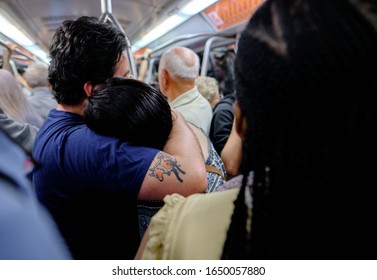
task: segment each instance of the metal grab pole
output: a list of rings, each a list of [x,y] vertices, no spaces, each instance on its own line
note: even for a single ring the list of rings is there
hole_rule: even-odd
[[[32,56],[31,56],[28,54],[27,54],[16,48],[17,49],[11,49],[4,41],[0,39],[0,45],[6,48],[11,52],[15,52],[26,57],[27,58],[33,61],[35,61],[36,57]]]
[[[230,37],[219,36],[215,36],[208,39],[205,45],[202,61],[201,70],[201,76],[205,76],[207,75],[208,67],[209,55],[212,45],[213,42],[217,40],[229,39],[230,40],[234,39]]]
[[[125,36],[127,48],[127,57],[129,62],[130,70],[134,78],[137,79],[137,69],[134,57],[131,48],[131,44],[129,39],[125,32],[120,24],[112,14],[112,5],[111,0],[101,0],[101,9],[102,13],[99,19],[101,22],[111,21]]]
[[[102,13],[110,13],[111,15],[112,11],[112,5],[111,0],[101,0],[101,9]]]

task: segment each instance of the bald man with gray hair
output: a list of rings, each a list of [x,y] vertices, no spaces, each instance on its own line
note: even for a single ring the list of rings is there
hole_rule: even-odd
[[[57,102],[54,97],[48,83],[48,69],[46,65],[37,63],[32,63],[27,69],[24,74],[24,78],[31,89],[31,93],[28,97],[29,102],[33,105],[39,115],[45,120],[47,117],[51,109],[55,109],[57,106]]]
[[[160,60],[158,76],[160,89],[162,93],[166,96],[171,107],[179,111],[187,121],[203,129],[206,134],[208,135],[212,117],[212,109],[210,104],[199,92],[195,84],[195,81],[199,73],[199,58],[197,54],[188,48],[182,47],[176,47],[171,49],[170,49],[163,54]]]

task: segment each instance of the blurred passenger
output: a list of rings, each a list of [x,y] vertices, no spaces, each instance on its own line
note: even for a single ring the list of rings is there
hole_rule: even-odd
[[[234,69],[235,53],[233,49],[223,50],[219,52],[215,51],[216,62],[214,65],[216,79],[219,83],[220,93],[222,97],[213,109],[213,115],[210,127],[209,136],[217,152],[221,155],[222,151],[230,136],[234,122],[233,105],[235,102],[235,87],[234,82],[235,78]],[[238,172],[231,167],[228,171],[228,175],[236,175]],[[225,156],[223,160],[226,167],[228,169],[227,159]],[[238,154],[240,153],[240,143],[238,140],[238,151],[234,151]],[[233,132],[233,136],[237,135]],[[233,140],[237,140],[235,136]]]
[[[19,123],[10,118],[5,114],[0,107],[0,129],[2,129],[18,144],[27,152],[31,154],[32,149],[38,130],[38,128],[29,124],[23,123]]]
[[[237,131],[243,139],[242,189],[203,195],[195,194],[186,199],[176,195],[165,197],[166,204],[154,217],[147,232],[143,258],[199,259],[376,259],[377,243],[377,231],[373,222],[377,213],[376,199],[377,147],[377,137],[373,129],[377,124],[377,82],[373,68],[377,63],[377,3],[373,0],[354,1],[350,0],[268,0],[255,13],[240,38],[236,61],[236,91],[238,103],[236,110]],[[252,171],[254,178],[246,179]],[[162,225],[171,224],[168,229]]]
[[[23,76],[26,81],[31,89],[31,93],[28,99],[33,106],[41,117],[45,120],[51,110],[57,107],[57,103],[55,99],[49,86],[48,79],[48,70],[47,66],[43,64],[33,63],[27,68]]]
[[[152,147],[161,150],[163,150],[171,131],[176,112],[171,113],[171,109],[165,97],[158,91],[152,87],[142,82],[136,80],[120,78],[113,78],[107,83],[97,89],[89,96],[87,106],[84,113],[84,122],[97,133],[105,135],[119,138],[123,141],[129,142],[135,145]],[[208,182],[206,192],[212,192],[217,190],[217,187],[225,182],[225,168],[219,156],[214,149],[209,139],[202,130],[194,125],[189,124],[199,141],[206,166]],[[162,199],[159,204],[155,201],[147,203],[141,201],[138,203],[140,231],[142,236],[149,223],[151,218],[163,204]],[[156,176],[159,176],[158,172],[154,172]]]
[[[70,257],[66,247],[56,227],[51,218],[44,209],[40,206],[33,193],[31,185],[26,176],[27,170],[24,168],[31,165],[24,152],[14,143],[11,140],[4,131],[0,127],[0,234],[0,260],[31,260],[70,259]]]
[[[239,174],[239,168],[241,163],[242,145],[242,139],[238,135],[235,129],[235,122],[233,108],[236,98],[234,93],[224,96],[226,97],[221,98],[214,108],[211,124],[209,136],[216,150],[220,155],[225,165],[226,171],[230,178]]]
[[[209,136],[217,152],[220,154],[226,143],[231,132],[234,119],[233,106],[236,98],[234,92],[233,94],[229,94],[220,99],[220,100],[216,105],[213,110],[213,116],[211,122]]]
[[[158,78],[161,92],[167,97],[170,105],[181,113],[187,121],[203,129],[208,136],[212,115],[212,109],[209,103],[199,92],[195,85],[195,81],[199,73],[199,58],[197,54],[188,48],[180,47],[175,47],[165,52],[160,59],[158,74]]]
[[[10,72],[6,70],[0,69],[0,107],[7,116],[18,122],[23,123],[28,123],[37,127],[41,126],[43,122],[42,118],[38,114],[33,107],[28,101],[17,82]]]
[[[39,199],[48,209],[57,223],[75,259],[126,259],[133,258],[140,242],[136,200],[161,200],[166,194],[179,193],[185,196],[193,193],[204,192],[206,185],[206,173],[200,147],[193,134],[181,115],[177,115],[171,133],[163,151],[154,148],[137,146],[119,139],[97,134],[88,128],[82,120],[86,103],[94,88],[112,77],[130,77],[128,58],[125,52],[127,44],[124,34],[112,25],[91,17],[81,17],[76,20],[64,21],[55,33],[50,50],[51,62],[49,69],[49,80],[58,104],[57,109],[51,111],[37,137],[33,151],[33,157],[41,164],[33,173],[33,182]]]
[[[200,76],[196,78],[195,83],[197,87],[199,92],[207,99],[213,109],[215,106],[220,100],[219,85],[216,79],[211,77],[201,76]]]
[[[225,48],[215,49],[213,53],[215,58],[214,69],[214,75],[216,79],[219,83],[220,92],[221,96],[226,96],[230,94],[234,93],[235,87],[234,83],[235,77],[234,71],[235,51],[233,46],[229,49]]]

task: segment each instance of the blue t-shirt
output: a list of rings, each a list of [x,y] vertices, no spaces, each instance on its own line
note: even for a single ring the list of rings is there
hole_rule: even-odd
[[[147,171],[158,151],[151,148],[134,146],[114,138],[99,135],[92,131],[84,124],[81,116],[67,112],[52,110],[38,133],[33,150],[33,156],[40,165],[33,173],[33,182],[38,198],[49,210],[59,227],[75,259],[133,259],[140,242],[137,217],[136,204],[137,196]]]

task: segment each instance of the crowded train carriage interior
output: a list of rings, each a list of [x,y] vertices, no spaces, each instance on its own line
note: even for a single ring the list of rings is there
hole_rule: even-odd
[[[7,243],[7,250],[0,251],[0,258],[49,259],[130,259],[134,257],[152,217],[163,205],[163,196],[175,193],[186,196],[195,193],[214,192],[230,178],[238,174],[242,141],[237,137],[236,152],[229,152],[238,164],[233,174],[222,161],[220,150],[209,135],[214,106],[208,97],[198,90],[197,77],[210,78],[212,85],[211,100],[218,102],[222,97],[234,95],[234,65],[239,37],[252,15],[264,0],[28,0],[0,0],[0,149],[8,143],[3,134],[23,150],[30,167],[26,173],[30,190],[37,195],[30,200],[51,214],[53,222],[47,216],[36,230],[51,236],[51,244],[45,243],[38,249],[15,250],[16,241]],[[67,113],[71,117],[77,117],[87,126],[86,133],[94,133],[98,141],[89,136],[90,142],[95,144],[88,153],[71,151],[59,146],[65,141],[53,144],[51,152],[64,154],[53,156],[42,147],[43,153],[39,155],[39,138],[55,131],[50,125],[53,115]],[[183,83],[175,85],[186,87],[185,91],[195,97],[194,109],[191,120],[172,105],[168,95],[161,90],[159,74],[164,55],[171,50],[177,50],[187,66],[184,71]],[[117,87],[126,94],[130,87],[141,94],[136,99],[148,94],[150,99],[140,109],[135,99],[130,101],[134,106],[125,110],[118,94],[111,96],[109,115],[97,121],[96,103],[107,85]],[[116,215],[110,215],[110,220],[96,207],[92,209],[103,225],[86,237],[81,233],[92,229],[95,219],[87,219],[87,210],[96,204],[98,199],[106,201],[105,212],[117,208]],[[144,126],[131,124],[125,134],[117,135],[120,122],[132,121],[127,113],[145,109],[149,118],[143,122]],[[121,167],[105,167],[106,161],[99,162],[97,155],[103,149],[111,153],[118,149],[125,151],[104,157],[111,160],[121,155]],[[89,156],[82,167],[97,162],[105,169],[101,172],[97,166],[87,169],[87,176],[72,166],[82,161],[63,159],[62,157]],[[107,228],[113,221],[116,225],[120,214],[125,212],[132,229],[121,226],[115,239]],[[63,160],[54,169],[59,173],[64,170],[63,178],[42,174],[47,166],[49,171],[54,164],[45,162],[44,158]],[[226,113],[231,115],[226,124],[226,138],[220,139],[223,148],[233,129],[233,110],[229,102]],[[92,251],[90,243],[105,236],[113,245],[103,243]],[[131,120],[108,119],[116,108],[120,109],[120,115]],[[77,188],[65,180],[75,182],[79,188],[90,190],[88,196],[76,193]],[[67,194],[50,191],[52,185],[68,190]],[[34,244],[41,244],[44,234],[36,234]],[[111,136],[111,140],[104,145],[100,144],[104,136]],[[60,224],[67,214],[74,216],[66,219],[70,226]],[[66,162],[73,173],[69,174],[64,166]],[[159,146],[154,143],[156,136],[160,137]],[[2,164],[0,160],[0,184],[2,179]],[[98,126],[102,120],[108,121],[103,127]],[[80,135],[78,145],[86,142]],[[118,168],[125,169],[116,174],[113,170]],[[61,235],[64,240],[64,247],[59,241]],[[23,210],[29,212],[26,203]],[[160,185],[167,187],[158,191]],[[114,196],[112,189],[120,194]],[[50,194],[56,197],[49,201]],[[55,57],[59,52],[63,57]],[[53,181],[41,183],[45,179]],[[131,204],[122,200],[132,200]]]
[[[373,131],[377,118],[375,73],[369,70],[377,64],[377,0],[34,0],[0,0],[0,213],[13,213],[0,216],[0,259],[82,259],[86,260],[167,259],[249,260],[254,259],[375,259],[377,232],[372,222],[376,212],[375,193],[377,165],[376,135]]]
[[[0,239],[0,248],[4,242],[7,250],[0,251],[0,259],[134,259],[144,237],[148,238],[148,226],[152,218],[164,205],[163,198],[174,193],[186,197],[191,195],[221,192],[240,184],[239,167],[241,163],[242,140],[236,131],[233,107],[235,100],[235,83],[234,68],[238,43],[242,32],[256,10],[266,0],[4,0],[0,2],[0,147],[10,152],[5,144],[14,145],[25,152],[19,161],[13,163],[26,169],[18,174],[27,181],[7,180],[19,184],[33,204],[21,203],[22,212],[28,213],[30,204],[50,215],[32,217],[38,225],[27,240],[36,240],[18,251],[16,234],[9,230],[11,243]],[[206,86],[212,97],[199,90],[198,78],[208,78]],[[188,95],[191,102],[180,101],[172,94]],[[204,258],[220,258],[220,250]],[[169,89],[162,89],[161,80],[169,81]],[[0,189],[2,185],[2,161],[0,156]],[[222,106],[214,107],[221,99],[227,99]],[[25,224],[22,233],[27,234],[29,224]],[[125,223],[119,223],[123,215],[127,212]],[[182,68],[178,74],[174,73],[173,67]],[[113,224],[118,228],[113,231],[107,229]],[[190,106],[184,112],[182,106]],[[3,198],[0,190],[0,206]],[[3,200],[16,199],[11,196]]]
[[[48,51],[54,31],[64,20],[71,20],[83,16],[93,16],[113,23],[126,34],[128,45],[128,56],[131,61],[133,76],[137,76],[141,80],[158,87],[157,74],[159,58],[163,52],[172,47],[181,46],[192,48],[201,58],[200,75],[213,77],[218,80],[222,95],[232,90],[233,76],[232,69],[238,37],[253,12],[264,1],[258,0],[174,0],[132,1],[124,0],[83,0],[77,1],[41,0],[37,1],[15,0],[15,1],[0,1],[0,43],[2,48],[13,49],[11,53],[11,63],[13,71],[17,70],[21,74],[32,61],[49,64]],[[3,53],[1,49],[0,58],[3,59]],[[141,70],[142,60],[144,65]]]

